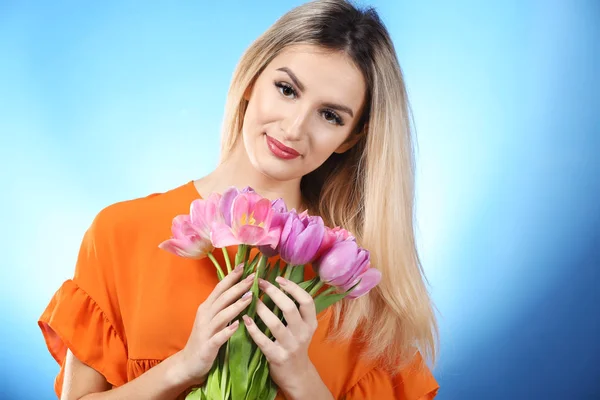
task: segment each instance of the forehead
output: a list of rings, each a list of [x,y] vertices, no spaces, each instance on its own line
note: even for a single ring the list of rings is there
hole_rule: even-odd
[[[273,59],[267,68],[271,73],[286,74],[276,69],[285,67],[291,70],[305,87],[303,95],[313,97],[325,101],[331,101],[342,102],[357,111],[362,104],[366,89],[363,75],[348,55],[343,52],[336,52],[312,45],[294,45],[286,48]]]

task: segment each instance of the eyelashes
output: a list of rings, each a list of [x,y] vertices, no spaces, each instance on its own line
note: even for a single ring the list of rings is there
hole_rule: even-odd
[[[273,83],[277,88],[281,95],[285,97],[290,99],[297,98],[297,93],[295,89],[290,84],[283,82],[279,82],[277,81]],[[344,125],[343,119],[334,111],[330,109],[323,109],[320,113],[328,123],[340,126]]]
[[[285,97],[290,98],[290,95],[298,96],[294,88],[290,85],[286,83],[282,82],[275,82],[275,86],[278,88],[280,93]],[[284,93],[287,90],[288,94]]]

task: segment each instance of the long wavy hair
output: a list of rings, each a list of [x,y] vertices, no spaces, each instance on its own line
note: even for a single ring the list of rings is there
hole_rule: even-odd
[[[438,329],[433,306],[428,291],[414,236],[414,211],[415,177],[412,118],[403,76],[389,33],[373,8],[361,9],[346,0],[320,0],[304,4],[287,12],[250,45],[241,58],[234,72],[227,99],[222,134],[221,162],[225,161],[241,136],[243,119],[248,104],[243,95],[263,70],[280,52],[290,45],[305,44],[317,45],[327,50],[346,53],[362,72],[367,86],[366,105],[353,133],[364,133],[356,144],[343,154],[335,153],[318,168],[301,179],[302,200],[311,214],[320,215],[328,226],[342,226],[355,234],[358,244],[370,250],[372,265],[381,271],[383,278],[380,284],[367,295],[355,300],[340,302],[333,306],[332,330],[329,337],[335,340],[357,338],[364,342],[363,356],[380,361],[393,375],[408,363],[418,351],[433,365],[437,357]]]

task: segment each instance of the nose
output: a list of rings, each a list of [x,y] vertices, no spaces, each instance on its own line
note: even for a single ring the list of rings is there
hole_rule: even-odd
[[[309,114],[307,110],[297,109],[291,112],[282,122],[281,127],[283,131],[284,135],[284,139],[291,141],[296,141],[300,139],[304,133],[304,131],[306,128],[306,124]]]

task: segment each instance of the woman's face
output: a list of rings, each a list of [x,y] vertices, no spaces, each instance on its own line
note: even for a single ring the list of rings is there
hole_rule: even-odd
[[[251,163],[260,172],[278,181],[285,181],[302,177],[320,166],[334,152],[342,153],[356,143],[358,136],[349,137],[362,112],[366,89],[363,76],[348,56],[342,53],[330,53],[317,46],[309,45],[297,45],[286,48],[266,67],[246,94],[246,98],[249,102],[243,123],[243,142]]]

